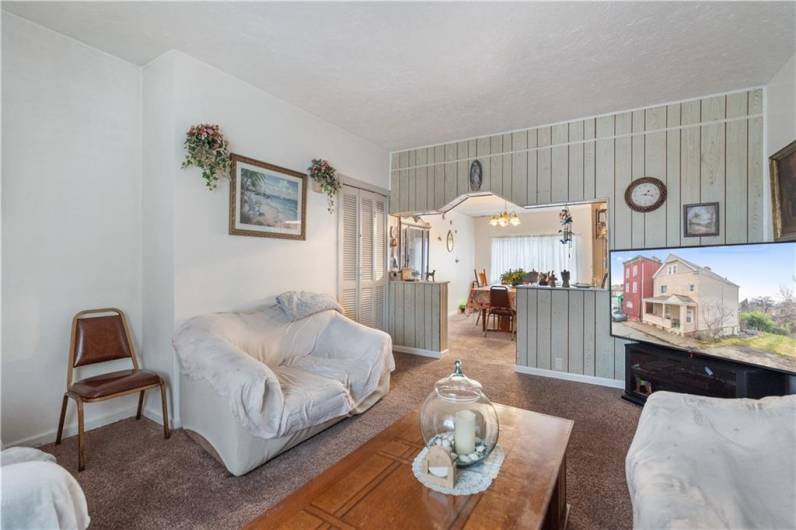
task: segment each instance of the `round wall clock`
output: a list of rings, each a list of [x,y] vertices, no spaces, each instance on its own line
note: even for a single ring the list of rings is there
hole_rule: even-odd
[[[479,191],[482,184],[482,168],[481,164],[479,160],[473,160],[470,167],[469,178],[470,185],[471,191]]]
[[[634,181],[626,188],[625,195],[625,201],[632,210],[639,212],[650,212],[657,209],[665,202],[667,194],[666,185],[659,179],[652,177],[644,177]]]

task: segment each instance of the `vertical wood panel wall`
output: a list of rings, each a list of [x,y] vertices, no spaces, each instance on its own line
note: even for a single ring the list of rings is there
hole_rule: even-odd
[[[388,333],[392,336],[394,350],[434,356],[448,349],[447,294],[448,284],[444,282],[412,282],[390,281],[388,289]]]
[[[391,159],[391,213],[413,214],[446,210],[459,197],[469,193],[469,165],[475,158],[481,161],[484,181],[479,192],[491,192],[521,206],[541,205],[604,199],[609,201],[611,247],[617,249],[762,241],[764,232],[763,201],[763,135],[762,90],[756,89],[536,128],[394,153]],[[682,238],[682,207],[685,203],[720,202],[720,237]],[[631,211],[624,202],[624,191],[632,181],[645,176],[654,176],[666,183],[669,192],[666,204],[656,211],[645,214]]]
[[[517,365],[617,380],[624,378],[624,341],[610,336],[609,302],[609,291],[598,289],[573,289],[522,287],[517,289]]]
[[[602,199],[609,203],[609,248],[616,249],[685,246],[762,241],[764,236],[763,95],[761,88],[642,109],[394,153],[391,158],[391,213],[414,214],[449,209],[458,197],[469,193],[469,164],[476,158],[482,163],[483,180],[480,192],[492,192],[522,207]],[[605,291],[519,290],[518,303],[532,304],[539,312],[518,327],[517,365],[557,370],[557,362],[564,367],[562,371],[619,379],[624,378],[624,341],[610,337],[609,293]],[[652,175],[667,184],[668,200],[659,210],[645,214],[631,211],[624,201],[625,188],[635,179]],[[720,204],[720,235],[716,237],[683,238],[683,204],[716,201]],[[395,314],[394,325],[404,333],[403,315]]]

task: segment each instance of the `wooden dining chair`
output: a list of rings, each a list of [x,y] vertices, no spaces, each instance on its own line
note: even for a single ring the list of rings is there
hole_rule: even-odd
[[[489,327],[489,321],[491,316],[495,321],[495,317],[502,318],[508,318],[510,327],[509,331],[513,339],[514,328],[516,317],[516,312],[511,306],[508,286],[492,286],[490,289],[490,302],[485,319],[484,336],[486,336],[488,331],[501,331],[499,325],[491,329]]]
[[[61,443],[64,422],[69,398],[74,399],[77,405],[78,425],[78,435],[79,471],[85,470],[84,403],[98,402],[139,392],[136,420],[141,418],[145,390],[160,387],[162,405],[164,438],[168,439],[170,434],[166,396],[165,382],[157,373],[139,368],[138,359],[125,314],[115,307],[80,311],[73,317],[67,371],[67,389],[63,397],[56,440],[56,445]],[[73,381],[73,373],[76,368],[126,358],[131,359],[132,369],[111,372]]]
[[[488,285],[488,281],[485,269],[483,269],[479,274],[478,272],[479,280],[479,284],[482,288]]]

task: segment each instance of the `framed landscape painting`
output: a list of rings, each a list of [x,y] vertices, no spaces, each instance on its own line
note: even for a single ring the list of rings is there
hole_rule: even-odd
[[[229,234],[238,235],[306,240],[306,190],[307,178],[305,174],[232,153],[230,175],[230,201]]]
[[[689,204],[683,205],[683,237],[718,236],[720,232],[719,221],[719,202],[711,202],[709,203]]]
[[[770,168],[773,222],[774,234],[775,239],[796,239],[796,140],[770,157]]]

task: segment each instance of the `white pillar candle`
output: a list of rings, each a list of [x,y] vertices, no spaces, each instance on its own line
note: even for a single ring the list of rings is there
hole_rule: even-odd
[[[458,455],[468,455],[475,451],[475,427],[476,416],[474,412],[470,410],[461,410],[455,413],[455,427],[454,440],[455,450]]]

